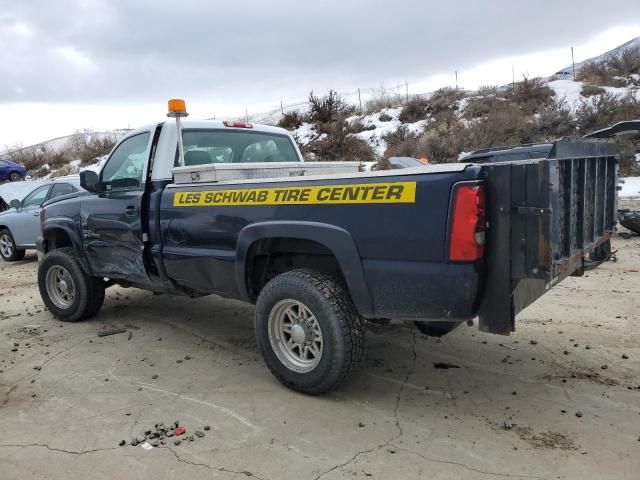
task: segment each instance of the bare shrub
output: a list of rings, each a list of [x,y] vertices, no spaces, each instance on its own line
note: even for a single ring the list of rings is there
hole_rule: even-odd
[[[357,137],[348,134],[343,119],[333,122],[324,124],[325,136],[314,141],[302,147],[303,153],[308,154],[312,154],[315,159],[319,161],[340,161],[344,160],[353,161],[372,161],[376,159],[376,155],[373,149],[369,143]]]
[[[576,76],[576,80],[596,85],[610,85],[612,81],[612,75],[610,70],[609,70],[605,61],[591,61],[583,64],[578,72]]]
[[[564,136],[569,136],[575,134],[576,128],[576,121],[570,108],[565,99],[551,101],[552,103],[543,108],[534,123],[536,130],[541,138],[535,138],[536,141],[539,140],[553,141]]]
[[[390,121],[394,118],[387,114],[389,113],[383,112],[378,116],[379,121],[386,122]]]
[[[97,133],[90,130],[86,130],[81,132],[76,132],[72,138],[69,153],[73,158],[82,160],[82,164],[85,165],[92,163],[98,157],[108,154],[113,148],[117,142],[115,135],[111,134],[107,134]]]
[[[511,100],[522,107],[526,112],[535,113],[539,111],[540,107],[548,104],[556,93],[550,87],[539,78],[532,78],[530,79],[525,76],[523,80],[514,84],[511,94]]]
[[[311,90],[308,99],[310,106],[310,118],[313,122],[322,124],[332,122],[337,120],[339,116],[347,116],[355,113],[355,107],[349,105],[343,101],[338,93],[333,90],[329,90],[328,94],[323,97],[315,96]]]
[[[292,111],[290,112],[286,112],[278,122],[278,126],[285,129],[290,130],[294,130],[300,127],[304,121],[304,117],[297,111]]]
[[[612,70],[614,75],[625,77],[628,77],[633,74],[640,74],[640,47],[631,47],[625,49],[617,55],[613,55],[606,60],[608,68]]]
[[[361,120],[358,119],[350,122],[344,122],[344,126],[346,134],[354,134],[359,133],[365,131],[375,130],[376,126],[373,124],[369,124],[367,125],[363,124]]]
[[[411,123],[428,118],[430,102],[422,96],[413,96],[404,106],[398,117],[401,122],[406,123]]]
[[[605,93],[606,92],[602,87],[594,85],[589,84],[585,84],[584,86],[583,84],[580,94],[584,97],[589,97],[595,95],[600,95]]]
[[[463,89],[446,87],[436,90],[429,99],[429,105],[431,113],[435,114],[449,110],[458,110],[458,102],[465,97],[465,93]]]
[[[581,132],[585,133],[606,127],[619,121],[640,118],[640,102],[632,95],[620,97],[608,93],[601,95],[596,95],[582,100],[576,111],[576,118],[578,126]]]
[[[402,95],[387,89],[383,84],[377,89],[371,89],[370,98],[366,103],[365,108],[367,114],[375,113],[385,108],[396,108],[402,105],[405,99]]]

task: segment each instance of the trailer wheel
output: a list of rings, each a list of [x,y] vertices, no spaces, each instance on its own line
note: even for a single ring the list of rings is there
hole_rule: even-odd
[[[425,335],[436,337],[441,337],[449,333],[459,326],[462,322],[433,321],[416,321],[415,324],[418,329]]]
[[[61,320],[73,322],[85,319],[96,314],[103,304],[105,295],[105,286],[103,281],[87,275],[81,267],[76,253],[73,248],[60,248],[47,253],[40,264],[38,270],[38,285],[41,296],[48,310],[57,318]]]
[[[349,374],[360,366],[364,351],[364,322],[357,312],[346,290],[335,277],[310,270],[295,270],[276,276],[262,290],[257,301],[255,313],[255,323],[256,339],[265,362],[275,377],[287,387],[307,394],[320,394],[336,388]]]

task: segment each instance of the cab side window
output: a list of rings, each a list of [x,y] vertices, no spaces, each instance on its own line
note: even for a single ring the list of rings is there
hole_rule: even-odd
[[[38,188],[32,192],[23,200],[22,204],[22,208],[26,208],[30,207],[39,206],[44,202],[47,196],[48,192],[51,187],[50,185],[46,185]]]
[[[113,153],[101,173],[101,181],[107,191],[128,190],[139,189],[141,185],[145,161],[147,157],[147,149],[150,136],[149,131],[129,138],[122,142]]]
[[[66,195],[74,192],[78,190],[72,185],[65,183],[56,183],[52,188],[51,193],[49,199],[55,198],[59,196]]]

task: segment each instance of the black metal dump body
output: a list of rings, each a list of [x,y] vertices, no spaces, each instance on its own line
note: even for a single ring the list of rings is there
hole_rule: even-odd
[[[489,225],[487,243],[486,283],[482,303],[479,310],[480,329],[488,332],[506,334],[514,330],[514,316],[567,276],[583,274],[584,256],[609,238],[616,222],[617,161],[614,146],[596,141],[572,141],[560,140],[554,146],[548,159],[487,164],[482,167],[487,188]]]

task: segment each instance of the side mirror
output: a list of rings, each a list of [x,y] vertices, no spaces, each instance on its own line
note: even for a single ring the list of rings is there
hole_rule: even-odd
[[[11,199],[10,206],[11,208],[18,209],[20,208],[21,202],[17,199],[13,199],[12,201]]]
[[[96,172],[89,170],[84,171],[80,172],[80,183],[81,187],[88,191],[93,193],[97,193],[98,189],[99,179],[98,175]]]

